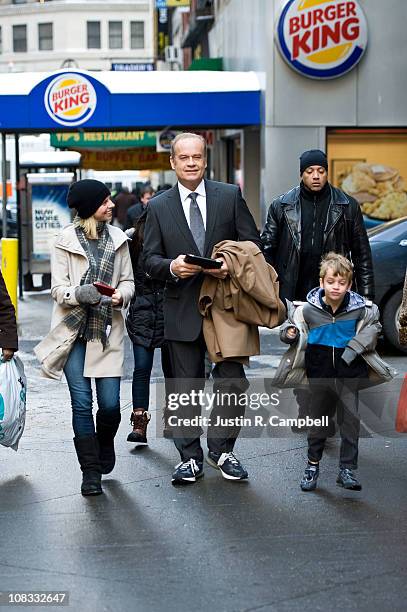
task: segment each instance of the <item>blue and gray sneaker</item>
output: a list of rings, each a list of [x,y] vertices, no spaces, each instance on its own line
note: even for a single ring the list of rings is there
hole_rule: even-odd
[[[346,489],[350,490],[361,491],[362,487],[361,483],[357,480],[352,470],[348,468],[341,468],[338,475],[336,482],[338,486],[341,486]]]
[[[304,474],[300,483],[300,486],[303,491],[311,491],[316,489],[318,476],[319,476],[319,466],[317,463],[316,465],[308,464],[304,472]]]
[[[220,470],[223,477],[228,480],[244,480],[248,478],[248,473],[246,470],[232,452],[219,454],[209,451],[207,458],[207,463],[216,469]]]
[[[175,485],[191,484],[196,482],[197,479],[203,476],[203,463],[192,458],[187,461],[181,462],[175,466],[175,470],[172,476],[172,484]]]

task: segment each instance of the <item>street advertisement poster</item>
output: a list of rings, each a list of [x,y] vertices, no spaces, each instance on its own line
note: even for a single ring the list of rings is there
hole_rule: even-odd
[[[71,221],[71,212],[66,202],[67,195],[69,184],[32,184],[32,221],[33,243],[33,258],[37,259],[48,260],[50,256],[50,242],[61,229]]]

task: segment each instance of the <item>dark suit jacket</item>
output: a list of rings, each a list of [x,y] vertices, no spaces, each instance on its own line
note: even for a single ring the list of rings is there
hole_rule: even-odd
[[[144,265],[146,272],[154,278],[167,282],[164,292],[164,316],[165,338],[175,341],[194,341],[200,334],[203,320],[198,308],[199,293],[204,277],[202,273],[187,279],[174,280],[170,272],[170,262],[181,254],[190,254],[200,255],[191,233],[183,211],[177,183],[173,188],[151,200],[149,204],[144,236]],[[223,240],[250,240],[261,248],[261,240],[253,218],[237,186],[213,181],[205,181],[207,214],[204,256],[210,257],[215,244]]]

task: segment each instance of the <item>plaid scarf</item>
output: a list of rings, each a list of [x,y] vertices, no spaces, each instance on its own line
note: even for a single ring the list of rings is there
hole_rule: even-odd
[[[81,304],[73,308],[63,321],[72,330],[78,329],[78,337],[82,338],[87,341],[101,341],[104,351],[108,343],[108,336],[110,332],[112,323],[112,303],[102,304],[93,305]],[[96,281],[103,282],[110,285],[112,281],[115,252],[114,245],[109,233],[106,223],[98,223],[97,227],[98,237],[98,261],[96,261],[90,248],[88,239],[75,218],[74,224],[77,237],[89,261],[89,267],[81,279],[80,285],[90,284]]]

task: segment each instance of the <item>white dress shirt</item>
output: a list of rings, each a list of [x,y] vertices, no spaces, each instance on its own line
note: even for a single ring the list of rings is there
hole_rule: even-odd
[[[190,227],[190,210],[191,198],[188,196],[192,193],[197,193],[197,203],[201,213],[205,229],[206,229],[206,197],[205,184],[203,178],[201,182],[193,192],[178,181],[178,186],[181,202],[186,219],[189,227]]]
[[[205,184],[203,178],[201,182],[194,191],[192,191],[184,186],[178,181],[178,186],[181,202],[183,209],[185,217],[189,227],[190,227],[190,210],[191,198],[189,198],[189,193],[197,193],[197,203],[201,213],[205,229],[206,229],[206,197]],[[170,272],[174,279],[175,280],[179,280],[177,276],[173,273],[172,268],[172,261],[170,264]]]

